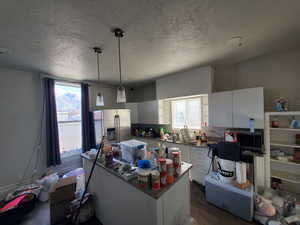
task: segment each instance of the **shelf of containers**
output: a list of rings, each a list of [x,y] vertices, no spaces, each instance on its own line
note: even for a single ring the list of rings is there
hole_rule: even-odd
[[[295,162],[291,161],[287,161],[279,160],[271,158],[271,150],[280,150],[285,152],[291,155],[293,154],[294,149],[300,149],[300,145],[297,145],[295,140],[296,138],[296,134],[300,134],[300,127],[295,129],[289,127],[289,123],[293,115],[298,121],[300,123],[300,111],[293,111],[289,112],[265,112],[265,131],[264,129],[265,136],[265,187],[271,187],[271,177],[281,179],[285,183],[291,183],[284,186],[288,187],[292,189],[286,191],[294,192],[298,190],[300,191],[300,163]],[[271,122],[274,117],[278,118],[280,124],[278,128],[271,127]]]

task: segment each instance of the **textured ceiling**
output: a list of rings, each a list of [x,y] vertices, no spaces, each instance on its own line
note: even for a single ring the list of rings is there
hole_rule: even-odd
[[[274,51],[288,48],[299,44],[300,36],[300,0],[294,0],[125,0],[52,0],[48,1],[34,0],[2,0],[0,10],[0,48],[9,48],[9,53],[0,55],[0,66],[43,72],[62,77],[93,80],[97,79],[96,68],[96,57],[91,49],[95,46],[103,47],[104,52],[101,58],[101,65],[102,79],[108,82],[118,82],[117,57],[117,42],[110,30],[114,27],[121,27],[126,31],[125,38],[121,41],[124,76],[125,82],[135,82],[149,80],[174,72],[211,63],[215,64],[236,62],[259,55]],[[243,36],[243,46],[238,48],[227,43],[234,36]]]

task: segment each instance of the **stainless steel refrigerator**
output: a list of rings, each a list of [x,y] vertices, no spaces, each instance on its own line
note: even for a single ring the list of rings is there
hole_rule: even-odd
[[[108,109],[106,110],[101,110],[93,111],[93,119],[94,123],[95,135],[96,144],[99,145],[103,136],[103,135],[107,137],[109,141],[114,142],[118,142],[130,139],[131,137],[131,131],[130,110],[128,109]]]

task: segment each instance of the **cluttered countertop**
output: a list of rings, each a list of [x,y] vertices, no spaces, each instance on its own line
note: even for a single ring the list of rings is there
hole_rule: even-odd
[[[159,142],[159,141],[168,143],[173,144],[189,146],[193,147],[202,148],[207,148],[209,144],[215,144],[219,141],[223,139],[222,138],[208,137],[208,141],[199,143],[197,143],[197,141],[187,143],[189,142],[174,141],[170,140],[162,140],[158,137],[149,137],[133,136],[133,138],[135,138],[139,140],[151,140]]]
[[[170,127],[161,125],[161,126],[154,125],[134,124],[131,133],[132,133],[132,137],[138,139],[147,141],[147,140],[151,141],[162,142],[181,145],[194,147],[199,148],[207,148],[211,144],[215,144],[219,142],[224,140],[223,136],[216,132],[211,132],[211,130],[206,127],[202,129],[189,129],[185,126],[184,128],[178,129],[173,129]]]
[[[141,191],[156,199],[160,198],[163,194],[173,186],[184,175],[192,168],[192,164],[181,162],[178,153],[172,153],[171,155],[177,156],[176,161],[178,164],[177,165],[170,159],[165,158],[161,156],[155,159],[156,166],[151,165],[152,169],[141,169],[142,165],[140,164],[146,164],[150,162],[150,160],[138,160],[140,161],[138,166],[131,166],[128,162],[115,158],[110,158],[109,162],[102,158],[97,159],[96,165],[102,168],[111,174],[121,179],[125,182],[131,185]],[[82,158],[87,160],[91,162],[95,159],[95,153],[89,152],[81,154]],[[124,144],[139,143],[139,140],[129,140]],[[133,155],[137,155],[134,152]],[[107,155],[105,158],[108,159]]]

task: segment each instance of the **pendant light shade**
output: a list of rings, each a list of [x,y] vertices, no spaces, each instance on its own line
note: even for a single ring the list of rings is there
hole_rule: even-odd
[[[119,86],[117,90],[117,103],[126,103],[126,96],[125,87],[123,86]]]
[[[121,59],[120,41],[120,40],[123,36],[124,38],[124,31],[118,28],[117,28],[113,31],[118,41],[118,50],[119,68],[120,82],[119,86],[117,90],[117,103],[126,103],[126,93],[125,88],[122,83],[122,76]]]
[[[102,51],[99,47],[94,47],[93,49],[97,56],[97,62],[98,78],[99,83],[100,81],[100,76],[99,61],[99,55],[100,53],[101,55]],[[100,91],[97,95],[96,100],[96,106],[104,106],[104,98],[101,92]]]
[[[104,100],[103,95],[99,92],[96,98],[96,106],[104,106]]]

